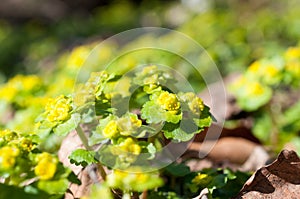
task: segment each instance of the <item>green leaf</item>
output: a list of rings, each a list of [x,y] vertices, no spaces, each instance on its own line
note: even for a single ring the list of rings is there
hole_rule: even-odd
[[[193,138],[194,134],[195,133],[189,133],[185,131],[180,128],[178,128],[172,131],[164,131],[164,134],[166,138],[170,139],[180,142],[184,141],[182,142],[188,141]]]
[[[282,129],[286,132],[292,133],[296,133],[300,131],[300,122],[299,118],[300,112],[300,102],[298,102],[292,106],[284,112],[283,116],[279,119],[281,119],[282,127]]]
[[[182,116],[182,114],[174,114],[161,108],[158,104],[155,103],[155,101],[149,101],[144,104],[142,109],[141,112],[141,117],[147,121],[147,123],[156,123],[165,122],[177,123],[181,120]]]
[[[88,111],[82,114],[82,122],[85,123],[89,123],[93,121],[95,116],[95,113],[93,109],[89,108]]]
[[[263,112],[255,116],[254,119],[255,117],[253,128],[252,127],[253,131],[254,134],[257,138],[265,143],[266,143],[269,141],[272,127],[273,125],[272,120],[269,114]]]
[[[80,114],[76,113],[74,114],[72,114],[70,119],[54,128],[54,133],[60,136],[64,136],[68,134],[68,133],[76,128],[81,120],[81,118]]]
[[[254,111],[261,107],[269,102],[271,98],[273,93],[270,87],[264,86],[263,89],[263,93],[259,95],[251,96],[244,96],[238,97],[238,101],[237,101],[241,108],[247,111]]]
[[[176,177],[182,177],[190,173],[191,172],[189,167],[184,164],[177,164],[173,163],[173,164],[168,165],[165,169],[167,173],[168,173]]]
[[[24,190],[21,188],[13,186],[11,186],[0,183],[0,198],[3,199],[9,198],[10,199],[19,199],[23,198],[30,199],[39,199],[43,198],[46,199],[50,198],[50,195],[40,190],[34,189],[37,191],[30,191],[29,189],[29,192]],[[37,193],[32,193],[32,192],[36,192]],[[59,196],[62,197],[62,195]]]
[[[76,149],[76,150],[72,152],[70,156],[67,158],[69,158],[71,163],[77,165],[77,166],[80,165],[84,167],[91,164],[99,162],[95,159],[96,152],[92,151],[84,150],[86,149]]]
[[[58,179],[60,180],[52,181],[39,181],[38,184],[38,188],[50,194],[64,194],[68,188],[69,184],[69,181],[66,179]]]
[[[68,178],[69,182],[79,185],[81,185],[82,184],[80,180],[78,179],[77,175],[73,172],[71,172],[68,177],[67,180]]]

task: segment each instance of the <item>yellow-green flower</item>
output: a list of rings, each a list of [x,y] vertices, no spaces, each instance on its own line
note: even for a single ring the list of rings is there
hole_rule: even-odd
[[[205,186],[211,182],[212,178],[213,177],[211,177],[207,174],[197,173],[199,174],[192,179],[192,183],[197,185],[204,186]]]
[[[16,158],[19,154],[19,149],[11,146],[5,146],[1,148],[0,149],[0,168],[4,169],[4,170],[12,168],[15,164],[16,160]]]
[[[246,85],[246,92],[249,97],[251,96],[255,96],[260,95],[264,93],[264,87],[258,82],[248,82],[248,85]]]
[[[155,65],[149,65],[151,66],[144,67],[141,73],[141,75],[145,76],[151,74],[155,73],[156,69],[157,71],[157,66]]]
[[[43,152],[43,153],[37,156],[37,162],[38,162],[34,170],[35,174],[42,180],[48,180],[52,178],[53,178],[57,168],[57,164],[58,160],[50,154],[46,152]]]
[[[164,91],[165,92],[161,92],[157,99],[157,103],[164,109],[173,112],[175,114],[177,113],[180,108],[180,103],[177,98],[175,94]]]
[[[285,67],[286,71],[293,75],[294,77],[299,78],[300,78],[300,62],[294,61],[290,61],[292,62],[288,62]]]
[[[129,137],[130,138],[126,138],[125,141],[124,141],[119,145],[120,149],[126,152],[131,153],[135,155],[139,155],[141,151],[141,146],[136,143],[133,139]]]
[[[136,115],[133,116],[132,114],[130,117],[130,120],[134,127],[141,127],[142,123],[142,121],[136,117]]]
[[[278,76],[279,70],[276,66],[272,65],[268,65],[265,67],[266,75],[270,78],[272,78],[276,76],[277,74]]]
[[[150,92],[158,87],[158,82],[159,84],[158,78],[158,74],[154,74],[149,77],[144,78],[143,82],[144,86],[145,84],[144,89],[146,92]]]
[[[74,48],[70,55],[67,61],[67,66],[71,68],[80,68],[84,63],[88,56],[90,52],[90,49],[88,47],[84,46],[79,46],[79,47]]]
[[[5,130],[0,130],[0,141],[2,140],[8,142],[9,142],[17,138],[18,138],[18,134],[8,129],[3,129]]]
[[[30,139],[26,138],[22,138],[19,143],[20,147],[24,150],[29,152],[34,149],[34,145],[32,141]]]
[[[70,112],[72,109],[71,105],[70,104],[70,99],[62,95],[54,99],[49,99],[49,100],[45,108],[47,115],[47,119],[51,122],[58,122],[67,120],[70,116]]]
[[[287,60],[296,59],[300,58],[300,47],[290,47],[290,49],[289,47],[287,51],[286,51],[284,56]]]
[[[141,192],[145,190],[148,190],[153,189],[159,187],[163,185],[163,181],[162,180],[157,173],[142,172],[141,168],[132,167],[130,170],[126,171],[117,170],[113,170],[113,172],[107,176],[107,182],[108,186],[115,188],[116,188],[127,191],[132,190]]]
[[[8,102],[12,102],[17,95],[18,91],[16,88],[12,87],[9,86],[9,85],[5,85],[1,87],[0,90],[1,95],[0,98],[1,98],[6,101]]]
[[[9,102],[14,102],[16,96],[22,95],[27,94],[25,95],[32,94],[39,89],[42,85],[43,84],[41,78],[35,75],[27,75],[29,76],[21,75],[16,75],[16,76],[12,78],[5,84],[0,88],[1,98]]]
[[[112,138],[116,136],[117,134],[118,136],[119,131],[117,122],[114,120],[112,120],[108,122],[108,124],[104,127],[103,131],[103,135],[107,138]]]
[[[198,97],[195,93],[191,92],[187,92],[180,96],[180,98],[183,102],[187,103],[187,104],[189,108],[192,112],[192,113],[197,114],[199,115],[204,109],[204,104],[202,99]]]
[[[248,68],[248,72],[249,71],[253,73],[255,73],[259,72],[260,66],[261,68],[261,63],[258,61],[253,62]]]

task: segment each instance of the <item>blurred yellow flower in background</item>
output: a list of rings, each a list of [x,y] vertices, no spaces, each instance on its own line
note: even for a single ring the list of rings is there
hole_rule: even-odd
[[[36,157],[38,163],[37,164],[34,170],[35,174],[42,180],[48,180],[52,178],[53,178],[57,168],[57,164],[58,160],[50,154],[46,152],[42,152],[44,153],[38,155],[37,158]]]
[[[75,48],[74,48],[69,56],[69,57],[67,61],[67,67],[74,68],[79,68],[83,65],[87,58],[90,53],[90,49],[86,46],[80,46]]]
[[[0,149],[0,168],[5,169],[3,170],[12,168],[15,164],[16,160],[16,158],[19,154],[19,149],[15,147],[11,146],[5,146],[1,148]]]

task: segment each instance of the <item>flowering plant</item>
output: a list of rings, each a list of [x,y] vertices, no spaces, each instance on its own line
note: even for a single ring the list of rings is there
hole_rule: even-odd
[[[290,47],[281,55],[270,58],[264,58],[254,62],[247,69],[230,87],[230,89],[237,98],[237,102],[241,109],[248,112],[253,112],[255,116],[253,128],[254,134],[264,142],[270,144],[274,147],[281,149],[284,143],[291,141],[299,149],[298,138],[297,133],[299,130],[299,124],[295,119],[300,112],[299,110],[300,105],[299,100],[296,95],[300,85],[300,47]]]
[[[135,71],[127,76],[122,76],[115,74],[110,74],[104,71],[93,73],[88,81],[84,85],[80,85],[79,92],[75,93],[72,114],[79,114],[81,119],[80,124],[76,128],[77,132],[84,138],[86,150],[80,149],[73,151],[69,158],[73,164],[85,166],[95,163],[102,166],[104,165],[113,168],[113,172],[107,176],[103,171],[105,169],[100,170],[102,177],[107,179],[107,186],[114,188],[121,189],[124,195],[154,188],[162,185],[162,180],[158,176],[157,169],[151,167],[155,162],[160,161],[158,155],[170,142],[175,143],[186,142],[192,139],[195,134],[199,133],[209,126],[213,120],[208,107],[203,103],[202,99],[192,92],[174,92],[166,87],[170,82],[175,83],[170,72],[161,70],[156,66],[146,66],[139,71]],[[86,136],[81,129],[82,125],[89,126],[91,132],[89,136]],[[143,178],[145,183],[134,183],[138,180],[140,182]],[[144,172],[148,170],[153,170],[149,173]],[[58,133],[55,129],[53,133]],[[150,178],[151,182],[147,183]],[[67,133],[69,129],[65,129]],[[59,125],[64,125],[66,122]]]

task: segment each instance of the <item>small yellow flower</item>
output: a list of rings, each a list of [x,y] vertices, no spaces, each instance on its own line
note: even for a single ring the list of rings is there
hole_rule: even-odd
[[[204,174],[198,173],[198,175],[193,178],[192,183],[197,185],[201,185],[204,186],[208,184],[212,179],[208,174]]]
[[[258,61],[253,62],[249,67],[248,70],[249,71],[253,73],[257,73],[259,70],[261,66],[261,63]]]
[[[131,123],[136,127],[141,127],[142,123],[143,122],[139,119],[133,116],[131,116],[130,119]]]
[[[144,67],[141,73],[141,75],[146,75],[154,73],[157,69],[157,66],[155,65],[149,65],[151,66]]]
[[[286,71],[287,71],[292,74],[296,77],[300,77],[300,62],[292,61],[290,63],[289,61],[285,67]]]
[[[200,111],[201,113],[204,109],[204,104],[201,98],[197,97],[196,97],[192,100],[193,101],[189,103],[189,107],[194,114],[200,114]]]
[[[246,90],[249,96],[251,96],[260,95],[264,93],[264,89],[262,85],[258,82],[249,82],[247,86],[246,85]]]
[[[12,134],[12,131],[8,129],[3,129],[5,130],[0,130],[0,137],[8,136],[8,135]]]
[[[11,168],[15,165],[16,159],[16,158],[19,154],[19,149],[14,147],[9,146],[5,146],[0,149],[0,168],[6,169],[10,169]]]
[[[67,61],[67,66],[71,68],[80,68],[84,63],[88,56],[90,52],[89,48],[88,48],[85,46],[80,46],[76,48],[75,47],[71,53]]]
[[[20,143],[20,147],[24,150],[29,152],[34,149],[34,145],[30,139],[24,138],[22,139],[21,139]]]
[[[267,65],[265,69],[266,71],[266,75],[267,75],[271,78],[276,76],[279,72],[278,68],[277,68],[273,65]]]
[[[57,159],[50,154],[45,152],[43,152],[43,153],[37,156],[37,159],[38,163],[35,168],[34,171],[37,176],[42,180],[48,180],[52,178],[53,178],[57,168]]]
[[[112,138],[118,134],[119,132],[117,122],[114,120],[112,120],[109,122],[108,123],[103,130],[103,135],[108,138]]]
[[[174,112],[175,115],[178,111],[180,107],[180,103],[177,98],[175,94],[166,92],[162,92],[158,97],[157,101],[159,105],[161,105],[162,108],[166,110]]]
[[[16,76],[12,78],[5,84],[0,88],[0,92],[1,94],[0,98],[1,98],[9,102],[13,102],[16,96],[22,93],[27,92],[25,93],[30,93],[37,90],[37,89],[41,87],[42,83],[42,79],[35,75],[30,75],[26,76],[22,75],[16,75]]]
[[[4,86],[0,88],[0,92],[1,94],[0,98],[2,98],[4,100],[8,102],[12,102],[17,95],[18,91],[17,89],[13,87],[9,87],[8,85],[4,85]]]
[[[188,93],[183,93],[185,94],[181,96],[181,100],[182,100],[187,103],[190,110],[195,114],[200,114],[204,109],[204,104],[201,98],[198,97],[195,93],[191,92],[186,92]]]
[[[0,141],[3,140],[7,142],[9,142],[13,140],[18,138],[18,134],[10,130],[6,129],[4,130],[0,130]]]
[[[287,60],[300,58],[300,47],[290,47],[285,53],[285,55],[284,55]]]
[[[120,144],[120,146],[121,150],[125,151],[129,153],[131,153],[135,155],[139,155],[141,151],[141,147],[137,144],[136,143],[133,139],[129,137],[130,138],[126,138],[126,140]]]
[[[22,80],[24,90],[29,91],[36,89],[36,88],[41,86],[42,85],[42,81],[41,78],[35,75],[28,75],[30,76],[23,77]]]
[[[47,115],[47,119],[51,122],[55,122],[64,121],[68,119],[70,115],[71,114],[69,114],[72,109],[68,98],[62,95],[54,99],[49,99],[49,100],[45,108]]]

